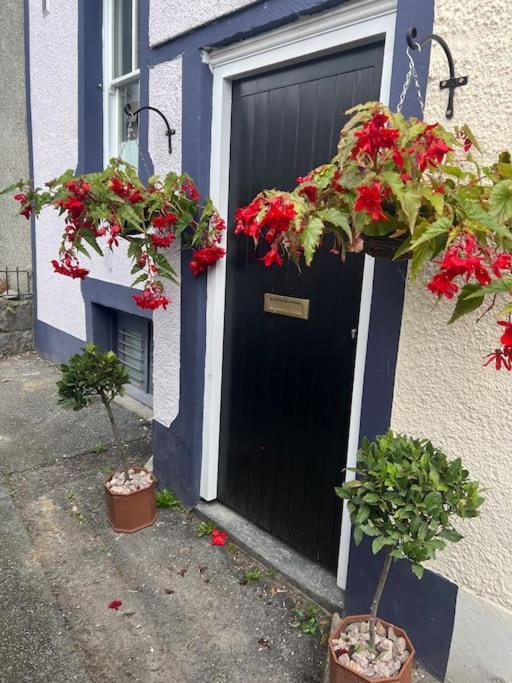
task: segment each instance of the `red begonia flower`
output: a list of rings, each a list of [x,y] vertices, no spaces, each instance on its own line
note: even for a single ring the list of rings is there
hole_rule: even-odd
[[[503,346],[512,346],[512,322],[506,321],[498,321],[498,325],[502,325],[505,329],[501,337],[500,336],[500,341]]]
[[[214,528],[211,533],[211,544],[217,546],[223,546],[226,544],[228,535],[227,536],[227,532],[218,530],[219,529]]]
[[[382,187],[381,183],[374,181],[369,185],[364,185],[356,188],[357,196],[354,206],[354,211],[363,211],[372,218],[373,221],[382,220],[388,220],[382,209],[382,201],[389,193],[389,189]]]
[[[143,309],[155,310],[156,309],[162,307],[166,309],[170,301],[167,297],[163,295],[163,290],[158,284],[147,284],[144,289],[141,295],[133,295],[133,299],[138,306]]]
[[[215,264],[218,260],[224,256],[226,252],[223,248],[216,245],[209,245],[195,251],[194,250],[192,258],[189,263],[189,267],[195,277]]]
[[[114,600],[108,604],[108,608],[113,610],[117,611],[122,605],[123,604],[121,600]]]
[[[263,262],[266,267],[270,267],[274,263],[278,265],[278,266],[282,266],[283,260],[279,253],[277,247],[271,248],[262,258],[258,259]]]

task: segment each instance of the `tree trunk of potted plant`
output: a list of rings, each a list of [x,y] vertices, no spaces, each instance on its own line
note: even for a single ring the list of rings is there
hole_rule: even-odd
[[[377,619],[377,613],[382,595],[389,573],[392,561],[393,546],[391,546],[386,554],[383,566],[375,594],[371,605],[370,614],[370,642],[373,648],[375,648],[375,631]]]

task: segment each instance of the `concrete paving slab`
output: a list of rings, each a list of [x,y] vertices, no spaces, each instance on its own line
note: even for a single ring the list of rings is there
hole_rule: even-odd
[[[65,621],[53,596],[47,586],[44,573],[33,550],[23,524],[8,492],[0,484],[0,681],[7,683],[19,683],[37,681],[90,683],[90,679],[74,646]]]

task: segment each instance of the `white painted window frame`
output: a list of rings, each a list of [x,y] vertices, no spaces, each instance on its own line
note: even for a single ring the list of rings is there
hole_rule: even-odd
[[[114,40],[113,36],[114,26],[114,0],[103,0],[103,29],[102,33],[103,73],[103,154],[105,167],[112,157],[120,156],[119,141],[119,116],[120,98],[119,87],[140,79],[140,70],[136,65],[136,61],[138,37],[138,1],[132,4],[132,67],[132,71],[114,79]]]
[[[338,48],[380,37],[384,39],[384,50],[380,97],[382,102],[388,103],[391,83],[397,0],[358,0],[344,4],[339,8],[297,21],[284,27],[228,47],[205,52],[204,58],[213,72],[211,165],[210,170],[210,195],[223,216],[228,215],[232,87],[233,80],[273,68],[331,53]],[[207,328],[204,393],[203,444],[200,495],[206,502],[217,498],[223,348],[226,266],[224,259],[208,272],[207,295]],[[374,259],[366,255],[364,265],[347,454],[347,467],[355,467],[359,438],[364,376],[373,284]],[[350,541],[351,523],[345,504],[341,534],[337,581],[341,588],[346,588]],[[347,481],[355,476],[349,471],[346,476]]]

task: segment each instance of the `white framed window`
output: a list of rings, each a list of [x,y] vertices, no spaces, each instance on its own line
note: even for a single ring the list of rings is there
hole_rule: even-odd
[[[133,111],[139,108],[139,80],[140,82],[138,35],[138,0],[103,0],[103,64],[104,84],[104,158],[105,164],[113,157],[120,157],[137,168],[138,162],[138,119],[130,120],[123,111],[126,104],[130,104]]]

